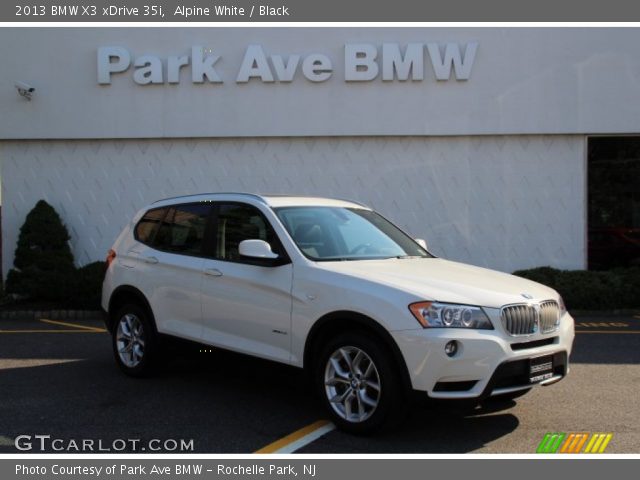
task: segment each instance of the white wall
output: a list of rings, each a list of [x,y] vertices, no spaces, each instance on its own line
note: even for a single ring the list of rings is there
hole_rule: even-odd
[[[70,230],[74,254],[80,265],[103,257],[120,230],[138,208],[163,197],[200,192],[229,191],[314,194],[356,199],[369,204],[413,234],[427,239],[434,253],[452,259],[509,271],[519,268],[549,265],[565,268],[585,268],[585,177],[583,136],[486,136],[478,137],[330,137],[326,138],[107,140],[75,141],[0,141],[2,159],[4,276],[12,264],[18,231],[28,211],[43,197],[57,209]]]
[[[105,138],[374,135],[428,135],[640,133],[640,28],[121,28],[2,28],[0,34],[0,138]],[[372,43],[381,51],[383,41],[405,45],[410,42],[465,43],[473,41],[480,43],[469,81],[437,81],[425,52],[424,81],[384,82],[379,78],[369,82],[344,82],[344,44],[349,43]],[[182,71],[181,84],[140,86],[133,82],[131,72],[114,76],[112,86],[97,85],[96,54],[98,47],[112,45],[127,47],[134,57],[149,53],[165,59],[169,55],[189,55],[192,45],[202,45],[222,57],[215,65],[224,81],[223,85],[192,85],[188,69]],[[295,54],[324,53],[334,62],[334,77],[317,85],[304,78],[299,70],[291,83],[234,82],[245,51],[249,44],[261,44],[268,54]],[[17,96],[14,81],[25,81],[37,89],[31,103]]]

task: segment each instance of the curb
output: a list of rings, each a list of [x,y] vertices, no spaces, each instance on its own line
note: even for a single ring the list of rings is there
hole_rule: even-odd
[[[54,320],[101,320],[103,315],[102,311],[86,310],[0,310],[0,320],[39,320],[43,318]]]

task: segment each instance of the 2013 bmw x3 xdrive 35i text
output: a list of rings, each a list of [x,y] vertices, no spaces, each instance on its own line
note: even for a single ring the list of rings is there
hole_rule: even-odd
[[[567,375],[575,324],[556,291],[522,278],[434,257],[423,242],[412,238],[372,209],[354,202],[322,198],[219,193],[188,196],[159,201],[137,213],[121,233],[109,253],[102,298],[117,364],[127,375],[146,375],[161,353],[159,335],[174,336],[308,369],[324,404],[338,426],[352,432],[371,432],[392,420],[396,414],[406,410],[405,402],[412,389],[433,398],[482,400],[491,396],[517,397],[535,386],[552,384]]]

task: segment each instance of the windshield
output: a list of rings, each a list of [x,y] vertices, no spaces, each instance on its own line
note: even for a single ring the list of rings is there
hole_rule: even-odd
[[[355,208],[327,207],[281,207],[274,210],[296,244],[306,257],[318,261],[357,260],[412,257],[431,258],[429,253],[394,225],[373,211]]]

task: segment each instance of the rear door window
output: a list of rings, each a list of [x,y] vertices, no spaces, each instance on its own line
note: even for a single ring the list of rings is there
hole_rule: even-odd
[[[189,204],[187,205],[177,205],[171,208],[160,224],[156,235],[153,242],[153,247],[168,252],[199,256],[203,254],[203,250],[206,227],[213,207],[209,204]]]

